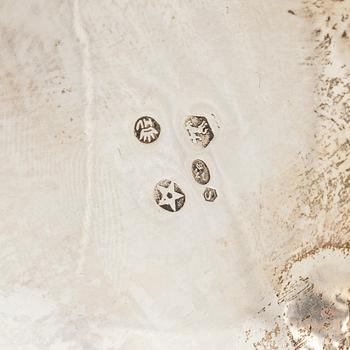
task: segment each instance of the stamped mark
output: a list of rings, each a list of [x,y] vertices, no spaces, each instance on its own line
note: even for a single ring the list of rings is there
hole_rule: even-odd
[[[207,187],[203,193],[203,195],[205,200],[210,202],[214,202],[217,197],[217,191],[213,188]]]
[[[135,122],[134,131],[134,133],[137,138],[140,142],[148,144],[153,142],[157,140],[160,134],[160,126],[158,122],[154,119],[148,116],[144,116],[140,118]]]
[[[204,161],[199,159],[197,159],[192,162],[192,173],[194,178],[196,182],[202,185],[203,185],[207,184],[210,180],[210,172],[208,167]]]
[[[194,144],[200,144],[203,148],[207,147],[214,137],[214,134],[210,126],[208,121],[205,117],[201,116],[188,116],[185,121],[185,127],[187,131],[191,141]]]
[[[185,194],[177,184],[170,180],[166,179],[158,182],[154,189],[154,197],[157,204],[162,208],[168,211],[173,212],[179,211],[183,206],[185,202]]]

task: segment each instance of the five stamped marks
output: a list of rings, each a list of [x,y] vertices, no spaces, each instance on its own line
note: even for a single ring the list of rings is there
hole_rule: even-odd
[[[162,179],[155,185],[153,193],[155,201],[160,207],[170,212],[178,212],[185,204],[186,195],[177,183],[168,179]],[[202,116],[189,116],[185,119],[184,126],[191,142],[201,148],[206,148],[214,138],[214,133],[206,117]],[[148,144],[152,143],[159,138],[161,131],[159,123],[153,118],[149,116],[144,116],[136,120],[134,127],[134,133],[136,137],[141,143]],[[203,160],[199,159],[195,159],[192,163],[192,174],[195,181],[201,185],[206,185],[210,182],[211,176],[209,168]],[[213,202],[217,197],[217,192],[214,188],[206,187],[203,193],[204,199],[209,202]]]

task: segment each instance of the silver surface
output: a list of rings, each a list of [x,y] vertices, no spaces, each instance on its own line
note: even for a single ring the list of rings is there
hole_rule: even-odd
[[[350,37],[348,0],[231,0],[192,1],[2,0],[0,4],[0,298],[0,350],[222,350],[349,349],[350,266],[349,262],[350,136]],[[175,187],[171,197],[154,197],[154,188],[163,179],[177,183],[187,200],[179,210],[178,193]],[[209,167],[210,179],[206,185],[194,181],[191,162],[199,158]],[[144,116],[152,116],[160,125],[142,134],[134,131],[135,121]],[[164,210],[156,201],[172,199],[173,211]],[[216,190],[215,201],[205,200],[206,187]],[[188,116],[202,116],[201,123],[188,125]]]

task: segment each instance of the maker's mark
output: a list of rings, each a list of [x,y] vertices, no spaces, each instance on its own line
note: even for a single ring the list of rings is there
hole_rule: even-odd
[[[137,138],[140,142],[149,144],[157,140],[160,134],[160,126],[158,122],[154,119],[148,116],[144,116],[140,118],[135,122],[134,131],[134,133]]]

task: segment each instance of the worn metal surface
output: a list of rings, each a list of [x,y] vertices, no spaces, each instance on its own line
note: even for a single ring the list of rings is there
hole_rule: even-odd
[[[350,261],[349,205],[350,193],[350,55],[349,0],[126,1],[4,0],[0,1],[0,165],[0,350],[122,350],[297,349],[349,349]],[[187,201],[180,209],[179,198],[175,198],[170,211],[158,206],[163,196],[154,197],[154,186],[162,179],[169,179],[179,185]],[[193,159],[203,159],[210,172],[210,182],[204,186],[194,182],[191,171]],[[139,131],[134,134],[135,121],[142,116],[154,116],[160,129]],[[215,189],[219,196],[210,204],[202,197],[206,186]]]

